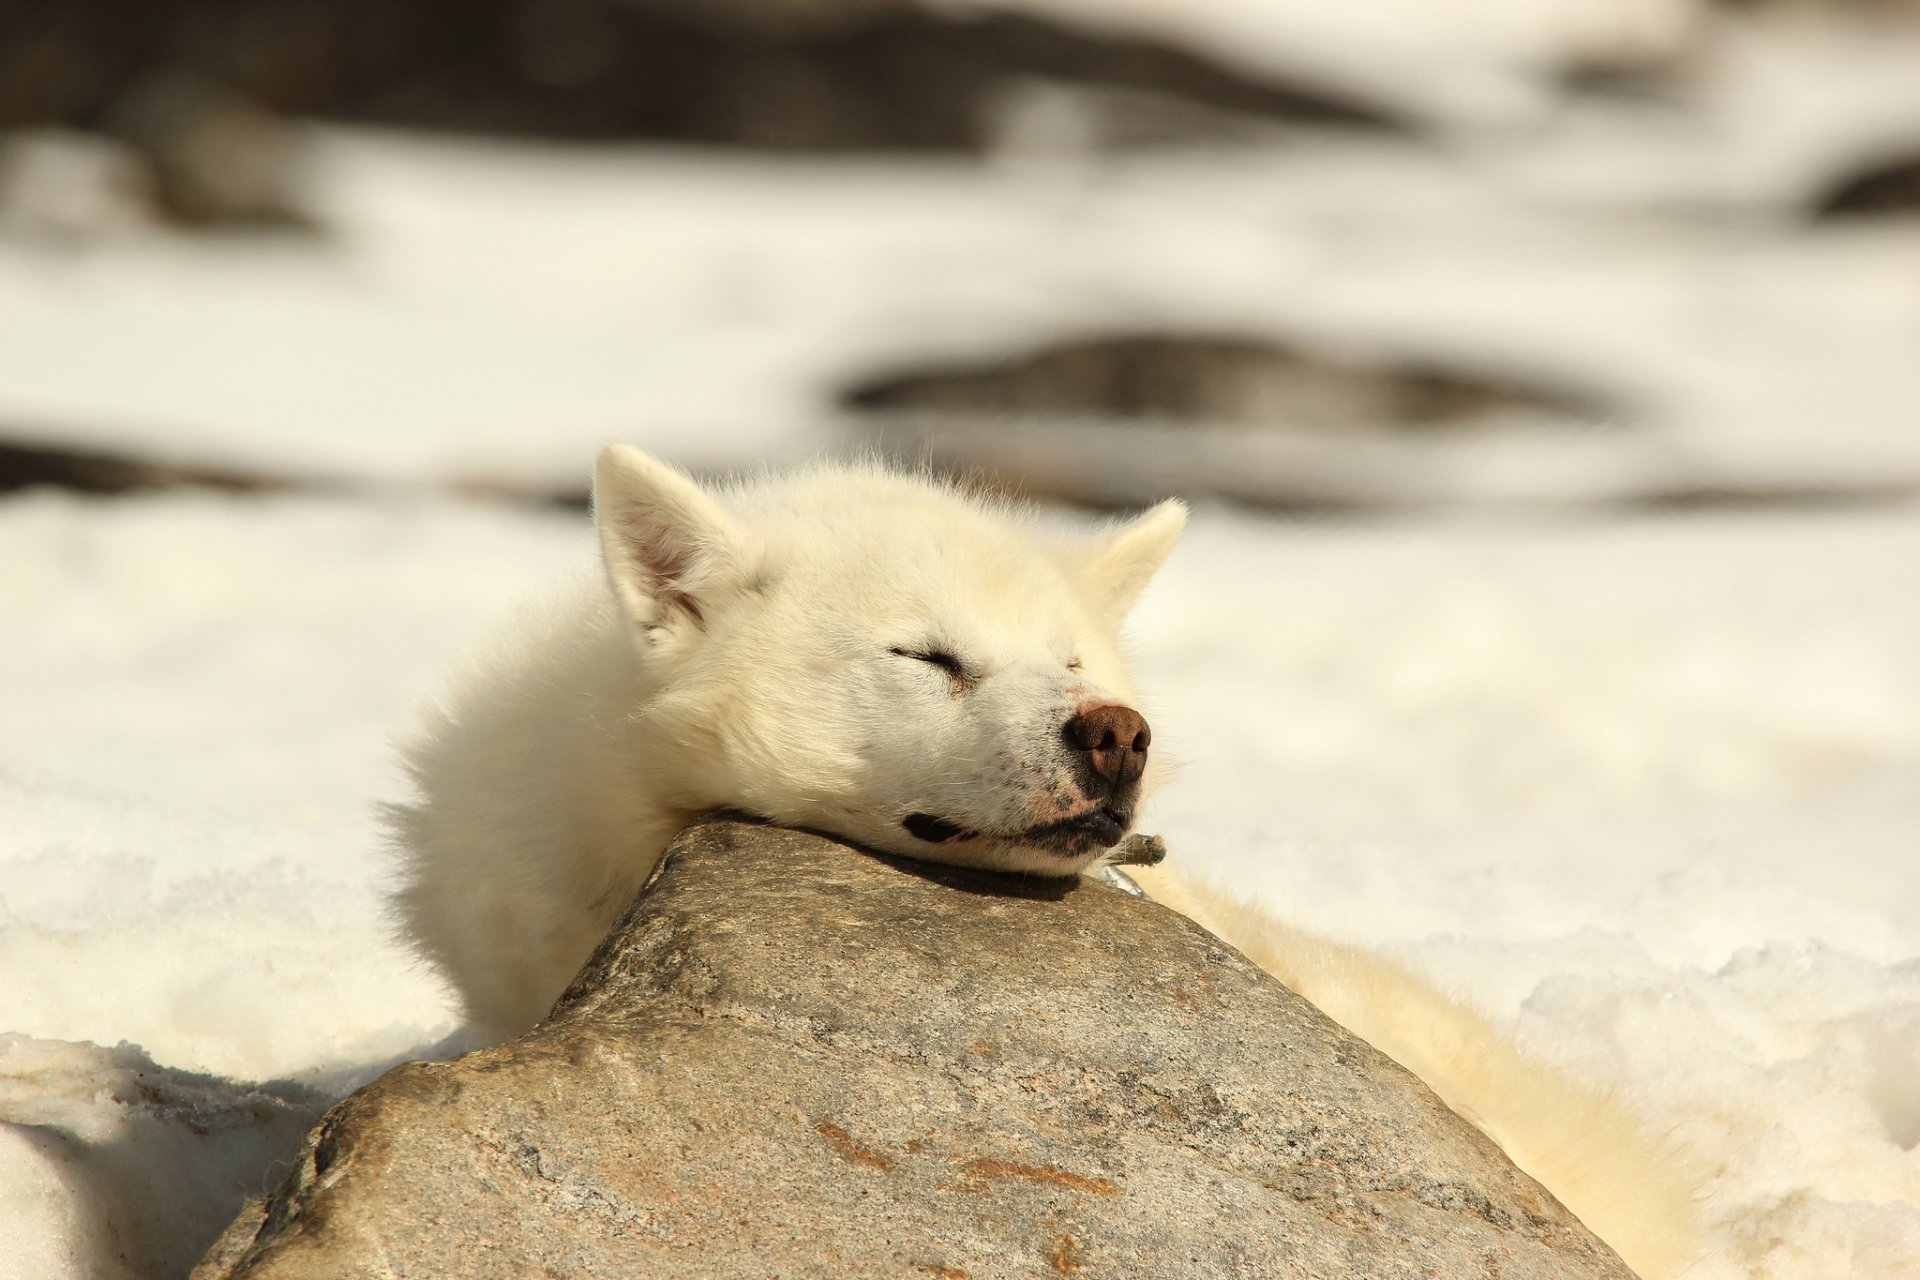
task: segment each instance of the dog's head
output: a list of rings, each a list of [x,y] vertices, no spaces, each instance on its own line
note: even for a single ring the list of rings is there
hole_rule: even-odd
[[[1170,501],[1088,543],[1044,539],[1021,517],[924,478],[874,468],[828,468],[716,493],[635,449],[612,445],[600,456],[594,504],[608,580],[641,652],[637,719],[666,750],[647,753],[667,775],[653,779],[686,808],[731,807],[830,832],[891,852],[971,865],[1071,875],[1099,857],[1130,829],[1150,771],[1149,729],[1133,700],[1115,637],[1122,618],[1171,548],[1186,518],[1183,506]]]

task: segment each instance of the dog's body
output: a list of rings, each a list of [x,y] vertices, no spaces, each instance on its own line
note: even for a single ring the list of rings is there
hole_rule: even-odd
[[[1171,502],[1084,544],[1045,538],[1015,513],[880,467],[823,467],[714,494],[637,451],[613,447],[601,456],[594,493],[606,582],[583,582],[472,671],[407,755],[420,800],[391,812],[405,877],[397,908],[412,942],[448,975],[475,1024],[495,1036],[520,1031],[542,1016],[647,877],[671,836],[701,811],[735,809],[913,857],[1072,876],[1096,863],[1130,828],[1151,770],[1148,725],[1135,709],[1116,640],[1119,622],[1179,536],[1185,510]],[[1638,1266],[1670,1267],[1685,1247],[1686,1204],[1676,1201],[1664,1153],[1603,1099],[1527,1062],[1477,1017],[1403,971],[1278,925],[1156,867],[1147,889],[1225,936],[1321,1007],[1422,1074],[1448,1102],[1492,1135]]]

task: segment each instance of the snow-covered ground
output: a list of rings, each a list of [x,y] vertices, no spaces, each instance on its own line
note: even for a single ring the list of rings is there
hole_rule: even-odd
[[[1612,393],[1633,421],[1489,462],[1506,485],[1552,494],[1570,467],[1599,486],[1913,485],[1920,475],[1920,243],[1912,228],[1807,230],[1791,208],[1850,155],[1920,122],[1920,44],[1734,27],[1693,49],[1686,101],[1574,100],[1547,93],[1537,65],[1676,42],[1700,16],[1690,3],[1484,2],[1478,51],[1426,84],[1410,74],[1442,39],[1424,0],[1341,6],[1133,1],[1105,12],[1148,29],[1169,22],[1252,59],[1270,42],[1337,64],[1357,48],[1330,14],[1427,15],[1371,51],[1370,73],[1440,119],[1478,122],[1443,148],[1294,139],[1225,153],[1095,157],[1016,147],[988,164],[737,159],[681,151],[532,149],[339,132],[314,137],[322,240],[188,238],[124,227],[88,241],[0,235],[0,422],[59,442],[382,482],[485,478],[578,487],[602,439],[630,438],[695,466],[784,460],[845,441],[833,389],[899,361],[992,350],[1091,327],[1226,327],[1519,367]],[[1491,1013],[1534,1053],[1607,1086],[1681,1139],[1706,1171],[1704,1279],[1920,1275],[1920,503],[1655,517],[1589,509],[1290,525],[1207,504],[1136,618],[1136,653],[1157,745],[1183,763],[1149,815],[1179,857],[1302,927],[1390,952]],[[592,556],[583,516],[453,500],[407,484],[318,497],[84,499],[40,492],[0,500],[0,1280],[178,1276],[243,1194],[266,1183],[318,1106],[398,1057],[431,1050],[458,1031],[442,990],[387,938],[375,802],[402,794],[388,748],[449,658],[552,576]]]

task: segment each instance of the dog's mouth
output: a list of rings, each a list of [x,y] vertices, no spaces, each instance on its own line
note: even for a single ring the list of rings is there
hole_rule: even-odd
[[[980,837],[980,832],[929,814],[916,812],[903,819],[902,826],[915,838],[931,844],[952,844]]]
[[[1109,803],[1079,815],[1028,829],[1017,837],[1022,844],[1040,848],[1063,856],[1080,857],[1111,847],[1122,839],[1131,823],[1131,813]]]
[[[1039,825],[1001,838],[1062,857],[1083,857],[1115,845],[1124,837],[1132,818],[1131,812],[1110,803],[1071,817]],[[979,838],[985,833],[927,813],[913,813],[903,820],[902,827],[917,839],[930,844],[949,845]]]

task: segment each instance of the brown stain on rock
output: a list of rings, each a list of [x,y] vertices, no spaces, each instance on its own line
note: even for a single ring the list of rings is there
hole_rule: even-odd
[[[939,1280],[972,1280],[971,1274],[962,1268],[945,1266],[940,1264],[924,1263],[914,1265],[916,1270],[935,1277]]]
[[[1211,974],[1204,971],[1198,971],[1191,986],[1186,983],[1176,983],[1170,993],[1176,1003],[1193,1012],[1203,1012],[1217,1000],[1217,986]]]
[[[814,1127],[816,1132],[825,1137],[839,1155],[850,1161],[883,1171],[890,1171],[896,1164],[891,1157],[857,1143],[848,1131],[830,1120],[822,1119]]]
[[[1118,1195],[1124,1190],[1119,1184],[1104,1177],[1080,1175],[1050,1166],[1039,1166],[983,1157],[968,1160],[962,1170],[972,1190],[982,1190],[991,1180],[1013,1178],[1050,1184],[1099,1195]]]
[[[1059,1238],[1048,1260],[1053,1270],[1058,1274],[1063,1276],[1076,1274],[1086,1270],[1082,1253],[1078,1242],[1072,1235],[1063,1233]]]

